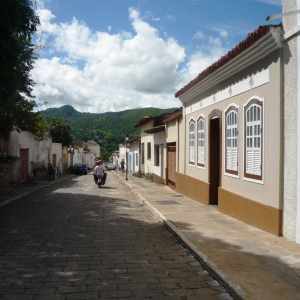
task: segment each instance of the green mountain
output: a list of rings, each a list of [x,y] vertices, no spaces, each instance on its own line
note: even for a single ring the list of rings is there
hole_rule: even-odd
[[[47,117],[52,117],[56,116],[70,120],[73,139],[78,141],[82,140],[84,141],[93,140],[101,145],[101,157],[105,159],[108,156],[114,151],[118,149],[118,144],[125,140],[125,135],[128,134],[130,138],[138,136],[141,134],[141,129],[132,127],[141,119],[146,116],[154,115],[169,111],[173,109],[145,108],[128,110],[116,112],[108,112],[99,114],[95,113],[83,113],[76,111],[71,105],[66,105],[59,108],[50,108],[39,112]]]
[[[58,117],[67,119],[71,121],[72,120],[76,120],[85,118],[93,116],[95,114],[87,113],[83,113],[79,112],[76,110],[70,105],[65,105],[59,108],[49,108],[43,111],[40,111],[40,113],[47,116],[48,117],[52,117],[56,116]]]

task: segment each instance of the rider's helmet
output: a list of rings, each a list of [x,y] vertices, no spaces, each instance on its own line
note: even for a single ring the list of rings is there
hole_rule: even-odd
[[[98,164],[103,164],[103,161],[101,160],[97,161],[100,163]]]
[[[100,165],[100,161],[98,160],[96,163],[96,165]]]

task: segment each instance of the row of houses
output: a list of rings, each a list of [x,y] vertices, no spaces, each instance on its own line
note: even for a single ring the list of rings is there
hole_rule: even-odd
[[[10,184],[16,184],[36,180],[46,180],[48,167],[51,163],[56,168],[58,173],[66,172],[72,168],[77,163],[86,163],[88,167],[93,168],[100,155],[100,145],[91,142],[75,141],[68,147],[62,147],[62,143],[53,143],[51,135],[48,133],[45,134],[45,139],[41,141],[37,141],[34,133],[25,131],[16,128],[10,132],[9,136],[0,138],[0,187],[6,186]]]
[[[114,161],[118,166],[123,158],[127,162],[128,172],[135,175],[142,174],[157,183],[167,185],[184,195],[203,204],[214,207],[221,212],[278,236],[282,235],[300,244],[300,197],[297,172],[299,134],[297,101],[299,77],[297,70],[298,63],[296,59],[294,68],[289,64],[294,61],[288,44],[294,38],[298,36],[295,30],[286,33],[281,25],[260,26],[251,33],[233,49],[201,73],[174,95],[182,101],[182,107],[163,114],[145,117],[135,124],[135,128],[141,128],[141,136],[121,143],[119,149],[113,156]],[[293,80],[286,73],[291,67],[296,74]],[[296,47],[292,54],[299,58]]]

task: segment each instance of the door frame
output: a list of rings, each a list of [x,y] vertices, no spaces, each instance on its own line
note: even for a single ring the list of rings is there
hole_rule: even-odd
[[[177,144],[176,142],[166,143],[166,157],[167,161],[166,168],[166,185],[172,187],[170,188],[176,189],[176,171],[177,159],[176,161],[177,153]],[[173,184],[170,184],[169,182],[168,169],[169,164],[168,149],[169,146],[174,147],[175,147],[175,182],[172,181]]]
[[[209,160],[208,165],[209,167],[208,174],[209,184],[210,182],[210,177],[211,173],[210,166],[211,154],[210,156],[211,138],[211,121],[214,117],[218,117],[219,119],[219,187],[223,186],[222,185],[222,111],[218,109],[215,109],[211,111],[212,112],[208,115],[209,127],[208,125],[209,130],[208,135],[208,146]],[[209,199],[210,201],[210,196]]]

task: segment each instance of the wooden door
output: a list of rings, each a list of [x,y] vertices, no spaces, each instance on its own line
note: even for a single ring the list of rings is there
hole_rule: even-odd
[[[22,183],[28,181],[29,177],[29,149],[20,149],[20,183]]]
[[[171,143],[173,144],[168,144],[167,149],[167,184],[174,188],[176,188],[176,143]]]
[[[214,109],[209,115],[209,184],[210,182],[209,191],[209,205],[218,205],[218,189],[221,185],[222,155],[222,113],[219,109]]]

